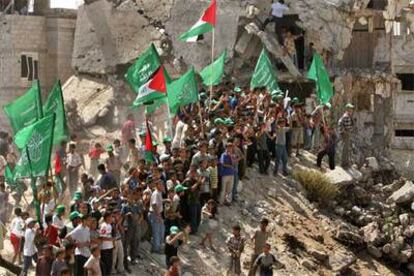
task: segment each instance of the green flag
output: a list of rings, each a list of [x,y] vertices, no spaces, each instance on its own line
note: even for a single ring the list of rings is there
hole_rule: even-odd
[[[224,74],[224,67],[226,56],[226,51],[224,51],[217,60],[216,60],[211,64],[204,68],[200,73],[200,75],[203,81],[203,84],[207,86],[220,84],[221,81]]]
[[[139,57],[133,65],[129,67],[125,76],[126,79],[135,93],[138,93],[140,89],[159,68],[161,65],[161,61],[156,49],[152,43],[149,48]]]
[[[14,138],[15,145],[21,150],[21,155],[19,160],[16,165],[14,172],[14,179],[29,177],[36,178],[34,177],[46,176],[49,168],[51,153],[53,142],[54,125],[55,119],[55,114],[52,114],[27,127],[24,128],[17,133]]]
[[[12,191],[15,191],[19,193],[20,194],[22,194],[24,191],[23,187],[20,182],[15,180],[14,177],[14,175],[9,165],[10,164],[7,164],[5,169],[4,178],[5,176],[5,181]]]
[[[55,122],[54,135],[53,134],[54,139],[53,144],[59,144],[63,140],[68,139],[68,130],[66,120],[64,102],[62,90],[60,80],[57,80],[48,97],[43,107],[43,113],[45,117],[52,114],[56,114]]]
[[[166,104],[168,104],[168,97],[166,96],[163,97],[155,100],[154,101],[152,104],[146,105],[146,114],[151,114],[155,112],[157,110],[163,105]]]
[[[180,106],[184,106],[189,104],[198,102],[199,99],[197,83],[194,68],[192,68],[187,72],[180,78],[171,83],[167,88],[168,94],[168,100],[170,109],[173,114],[176,113]]]
[[[329,75],[324,65],[321,57],[319,54],[315,53],[313,57],[313,60],[307,76],[307,78],[316,81],[316,90],[317,96],[321,103],[324,104],[328,103],[330,99],[333,95],[333,87],[329,77]]]
[[[17,133],[19,130],[32,124],[38,120],[43,117],[42,108],[40,86],[39,81],[35,81],[30,89],[23,95],[18,98],[12,102],[4,106],[4,110],[6,114],[9,118],[14,133]]]
[[[251,89],[262,87],[266,87],[269,92],[276,91],[280,91],[275,72],[273,68],[272,64],[265,49],[263,49],[260,55],[253,74],[250,85]]]

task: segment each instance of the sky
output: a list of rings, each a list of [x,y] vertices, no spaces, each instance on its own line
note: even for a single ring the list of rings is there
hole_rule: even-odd
[[[50,0],[51,9],[52,8],[60,8],[73,9],[77,9],[78,7],[78,6],[82,5],[84,1],[82,0]]]

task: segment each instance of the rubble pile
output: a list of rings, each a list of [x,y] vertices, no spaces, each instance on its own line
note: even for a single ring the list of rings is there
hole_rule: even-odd
[[[374,257],[393,263],[401,269],[407,269],[414,274],[413,258],[414,216],[414,182],[398,176],[393,167],[393,164],[385,159],[378,161],[374,156],[366,159],[365,165],[360,170],[362,177],[345,188],[341,193],[341,197],[337,199],[336,206],[333,212],[352,224],[341,223],[337,226],[334,237],[342,243],[355,248],[366,248],[367,252]]]

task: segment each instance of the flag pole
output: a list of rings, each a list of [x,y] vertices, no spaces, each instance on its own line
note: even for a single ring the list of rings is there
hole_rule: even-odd
[[[213,28],[212,33],[212,40],[211,57],[211,64],[215,63],[214,62],[214,56],[215,38],[215,28]],[[211,105],[213,96],[213,83],[211,83],[210,86],[210,91],[209,106],[211,109]],[[213,66],[211,66],[211,77],[213,74]]]
[[[167,100],[167,105],[168,117],[169,127],[169,131],[171,136],[169,137],[173,138],[174,137],[173,128],[173,124],[171,114],[169,102],[168,98]]]
[[[198,107],[200,119],[201,134],[201,138],[204,138],[205,137],[204,134],[203,116],[202,115],[201,108],[200,99],[198,102]]]

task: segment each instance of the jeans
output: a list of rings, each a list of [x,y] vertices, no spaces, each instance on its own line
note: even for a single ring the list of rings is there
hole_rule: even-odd
[[[235,169],[234,180],[232,190],[232,200],[236,200],[237,198],[237,189],[239,181],[239,175],[238,168]]]
[[[277,173],[279,168],[280,163],[282,166],[282,170],[284,174],[287,174],[288,172],[287,166],[288,156],[287,152],[286,147],[285,145],[276,145],[276,158],[275,162],[274,173]]]
[[[312,146],[312,137],[313,129],[309,127],[305,127],[304,130],[304,149],[306,150],[310,150]]]
[[[148,215],[148,219],[150,223],[152,232],[152,250],[157,252],[161,252],[161,247],[164,237],[165,228],[163,219],[160,217],[161,218],[156,217],[155,213],[149,211]]]
[[[103,249],[105,250],[101,250],[101,264],[102,276],[110,276],[112,271],[113,249]]]
[[[197,202],[198,203],[190,203],[189,206],[190,218],[191,232],[193,233],[197,233],[201,220],[201,204]]]
[[[231,256],[229,259],[228,269],[227,271],[227,275],[233,275],[235,273],[236,275],[240,275],[241,271],[241,266],[240,257],[235,257]]]
[[[25,276],[27,275],[28,271],[32,264],[32,260],[36,262],[37,262],[37,254],[32,255],[34,256],[24,256],[23,261],[23,269],[22,274]]]
[[[86,275],[86,270],[85,272],[84,266],[88,258],[81,255],[75,255],[75,271],[74,276],[82,276]]]

